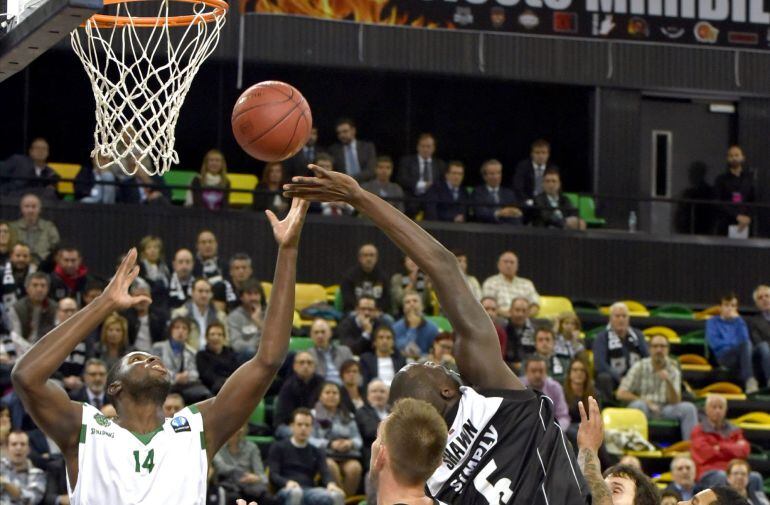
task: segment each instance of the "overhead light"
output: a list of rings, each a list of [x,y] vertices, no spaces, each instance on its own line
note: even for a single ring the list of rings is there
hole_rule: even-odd
[[[714,113],[718,113],[735,114],[735,105],[732,103],[710,103],[709,108],[710,112]]]

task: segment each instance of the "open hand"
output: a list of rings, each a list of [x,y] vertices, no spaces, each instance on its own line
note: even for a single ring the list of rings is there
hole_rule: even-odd
[[[604,434],[602,417],[599,408],[598,403],[593,397],[589,396],[588,401],[588,414],[582,401],[578,404],[581,420],[577,436],[578,449],[588,448],[592,451],[597,452],[603,441]]]
[[[293,198],[291,207],[287,215],[283,220],[279,220],[271,210],[266,210],[265,212],[271,224],[276,241],[280,247],[297,247],[302,228],[309,205],[308,201],[300,198]]]
[[[99,298],[104,299],[113,304],[116,310],[123,310],[137,305],[143,303],[152,303],[151,298],[145,295],[137,296],[133,296],[129,294],[129,288],[139,274],[139,266],[136,265],[137,253],[136,248],[132,248],[124,257],[115,274]]]
[[[352,204],[356,197],[363,191],[353,178],[340,172],[330,171],[316,165],[311,164],[307,166],[314,172],[315,177],[294,177],[291,183],[283,185],[285,197],[298,197],[309,201],[328,202],[343,202]]]

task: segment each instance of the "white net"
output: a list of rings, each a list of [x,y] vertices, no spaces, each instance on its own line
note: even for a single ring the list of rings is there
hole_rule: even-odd
[[[129,176],[141,169],[152,175],[162,174],[179,162],[175,148],[175,128],[184,99],[201,64],[215,49],[226,17],[227,3],[210,1],[191,4],[193,13],[183,16],[171,16],[169,7],[171,0],[161,0],[157,17],[132,16],[127,2],[114,3],[114,15],[97,15],[71,34],[72,47],[80,59],[91,81],[96,103],[95,145],[92,155],[101,168],[120,166]]]

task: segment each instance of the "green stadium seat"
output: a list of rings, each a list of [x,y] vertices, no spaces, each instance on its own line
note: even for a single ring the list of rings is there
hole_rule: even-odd
[[[196,172],[175,170],[170,170],[163,175],[164,182],[170,186],[185,186],[178,188],[171,188],[171,198],[173,203],[184,203],[186,198],[187,190],[185,187],[189,187],[193,179],[197,174]]]
[[[294,352],[303,351],[312,348],[314,345],[312,339],[305,337],[290,337],[289,349]]]
[[[576,193],[570,193],[564,192],[563,194],[570,202],[575,208],[578,208],[579,204],[579,195]]]
[[[672,319],[694,319],[694,313],[689,308],[679,305],[665,305],[650,311],[651,317],[667,318]]]
[[[257,425],[265,425],[265,412],[266,408],[264,398],[257,406],[252,413],[249,418],[249,423]]]
[[[606,225],[606,220],[597,216],[595,212],[595,202],[592,196],[580,196],[579,201],[578,209],[580,217],[585,221],[588,227],[602,227]]]
[[[342,294],[341,289],[338,289],[335,294],[333,306],[334,306],[334,308],[340,312],[344,312],[344,308]]]
[[[445,317],[441,316],[427,316],[426,314],[425,318],[429,321],[433,322],[441,331],[448,332],[452,332],[452,327],[450,322]]]

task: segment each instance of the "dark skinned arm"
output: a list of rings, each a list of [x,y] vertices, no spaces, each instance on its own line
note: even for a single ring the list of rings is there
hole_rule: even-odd
[[[291,333],[295,298],[296,264],[300,234],[308,206],[307,202],[295,198],[288,216],[280,222],[271,211],[267,211],[279,249],[272,289],[263,328],[263,335],[256,355],[236,370],[226,381],[216,397],[203,401],[197,405],[203,417],[209,461],[231,436],[241,428],[264,395],[286,357]]]
[[[149,300],[146,296],[135,297],[128,294],[129,287],[139,273],[139,268],[136,264],[137,251],[133,248],[125,257],[105,291],[90,304],[48,333],[18,360],[12,372],[13,385],[25,408],[35,422],[60,448],[65,455],[77,448],[82,419],[82,404],[70,400],[66,392],[54,382],[49,379],[74,349],[81,342],[112,312],[125,309]]]
[[[408,256],[429,276],[443,309],[456,332],[457,365],[464,378],[477,387],[488,389],[524,389],[523,385],[502,360],[498,337],[491,319],[471,293],[454,255],[417,224],[379,197],[362,189],[353,178],[338,172],[330,172],[314,165],[309,165],[317,177],[295,177],[292,184],[284,186],[286,196],[295,196],[313,201],[344,201],[366,215]]]

